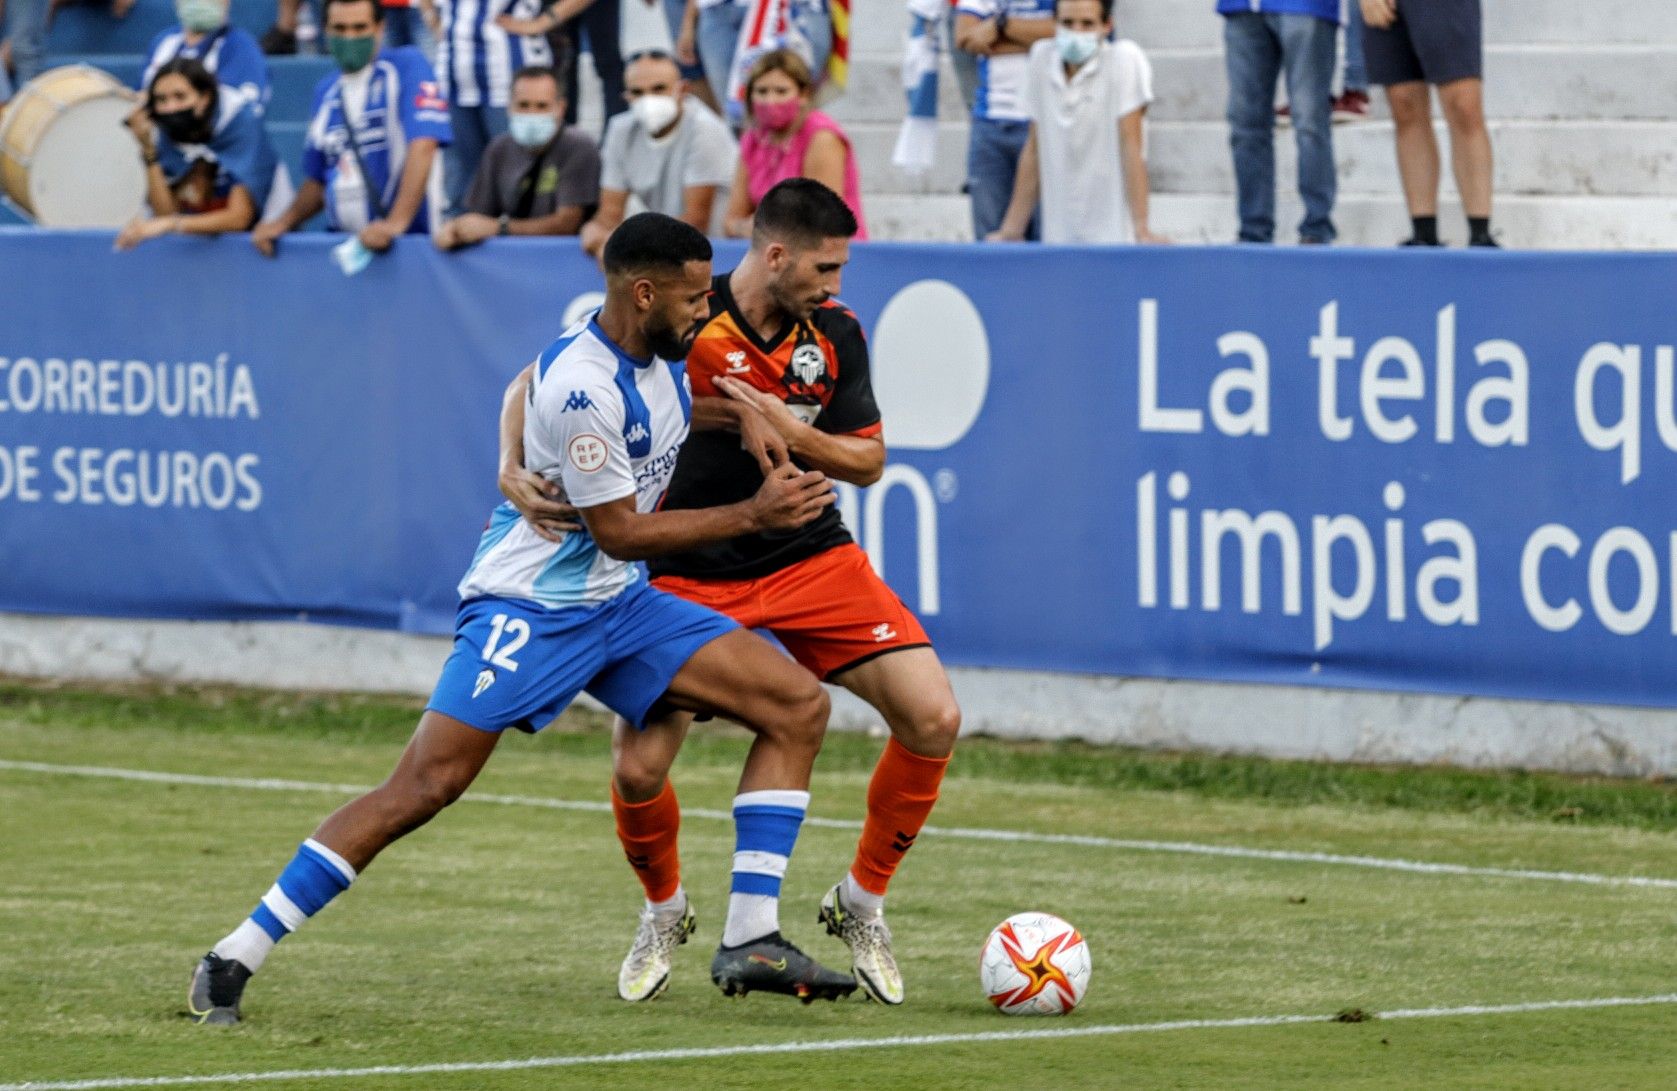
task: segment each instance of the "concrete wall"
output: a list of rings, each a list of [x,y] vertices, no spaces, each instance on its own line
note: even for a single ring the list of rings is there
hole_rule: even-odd
[[[1677,716],[1663,711],[1525,701],[967,669],[951,672],[969,733],[1036,739],[1078,738],[1100,743],[1342,761],[1552,769],[1628,776],[1677,775]],[[225,683],[280,688],[427,694],[449,649],[448,639],[298,623],[216,623],[127,621],[0,614],[0,674],[71,680]],[[834,725],[848,730],[881,727],[877,713],[845,693],[836,691]]]

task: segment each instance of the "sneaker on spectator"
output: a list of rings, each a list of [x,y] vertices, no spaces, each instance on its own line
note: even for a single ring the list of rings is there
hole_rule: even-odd
[[[284,30],[276,25],[269,28],[260,39],[260,47],[265,55],[293,55],[297,53],[297,38],[294,32]]]
[[[1428,247],[1437,248],[1445,246],[1441,241],[1425,241],[1413,236],[1397,244],[1401,247]]]
[[[1370,118],[1370,100],[1366,91],[1346,90],[1332,101],[1332,121],[1336,124],[1365,121]]]

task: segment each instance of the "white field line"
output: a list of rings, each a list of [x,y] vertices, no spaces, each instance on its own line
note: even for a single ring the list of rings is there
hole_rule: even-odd
[[[1159,841],[965,827],[928,826],[922,831],[933,836],[964,840],[1065,845],[1130,851],[1352,867],[1419,874],[1556,882],[1613,887],[1630,887],[1677,890],[1677,879],[1526,869],[1510,869],[1370,856],[1256,848],[1192,842]],[[274,791],[323,792],[355,796],[371,786],[264,778],[223,777],[106,767],[0,760],[0,770],[184,785]],[[610,813],[609,803],[528,796],[468,792],[461,801],[570,811]],[[861,829],[859,821],[808,817],[805,826],[850,830]],[[700,808],[683,808],[683,817],[732,822],[730,812]]]
[[[283,1070],[205,1075],[100,1078],[68,1081],[36,1081],[0,1084],[0,1091],[76,1091],[289,1081],[513,1071],[602,1065],[713,1059],[748,1056],[843,1052],[879,1049],[1128,1035],[1177,1031],[1277,1027],[1334,1021],[1334,1016],[1297,1014],[1111,1025],[1050,1027],[1037,1029],[844,1039],[524,1058],[498,1061]],[[1553,1011],[1677,1004],[1677,993],[1639,997],[1620,997],[1398,1010],[1370,1014],[1377,1021],[1508,1015]]]

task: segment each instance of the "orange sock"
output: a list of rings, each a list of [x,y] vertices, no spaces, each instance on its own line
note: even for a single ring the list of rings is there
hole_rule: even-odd
[[[867,813],[851,874],[862,889],[881,896],[905,853],[912,845],[935,804],[950,757],[933,758],[915,754],[893,738],[888,740],[870,782],[867,800]]]
[[[621,798],[613,784],[611,793],[617,833],[628,860],[644,888],[649,901],[662,902],[674,897],[680,886],[678,843],[680,812],[672,783],[666,781],[663,791],[653,799],[642,803],[628,803]]]

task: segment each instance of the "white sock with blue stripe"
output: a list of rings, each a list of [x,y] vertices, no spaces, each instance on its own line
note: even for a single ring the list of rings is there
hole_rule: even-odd
[[[312,839],[303,842],[295,856],[247,919],[212,949],[217,956],[238,961],[253,973],[260,967],[277,942],[299,927],[351,884],[357,875],[355,869],[333,850]]]
[[[736,826],[736,841],[729,904],[722,945],[735,947],[778,931],[778,903],[782,880],[810,799],[810,792],[794,790],[763,790],[738,794],[732,807]]]

